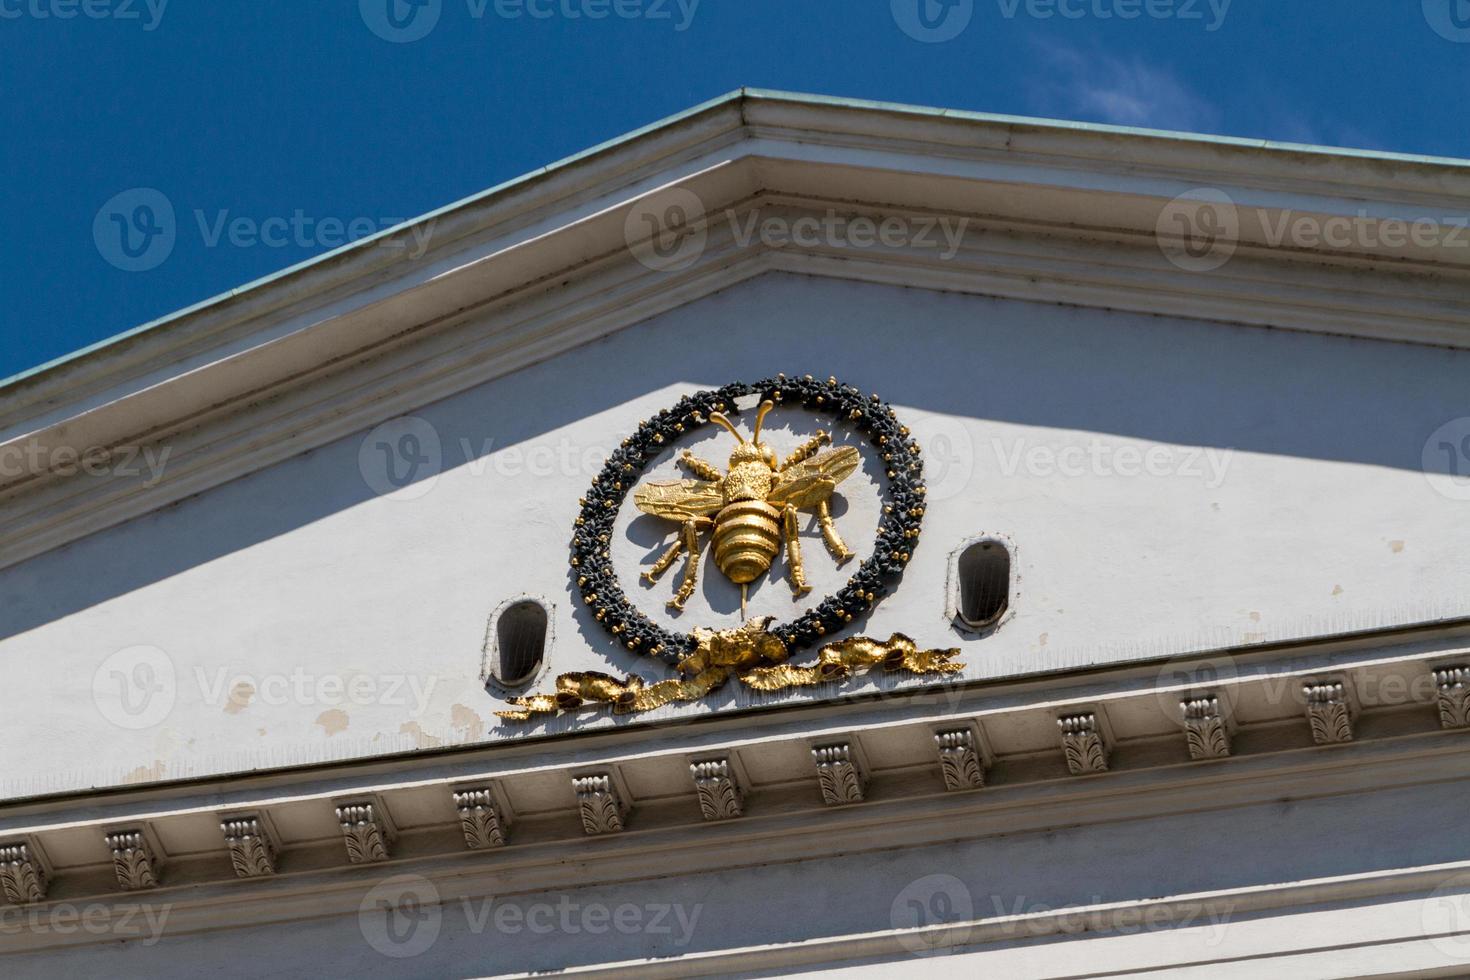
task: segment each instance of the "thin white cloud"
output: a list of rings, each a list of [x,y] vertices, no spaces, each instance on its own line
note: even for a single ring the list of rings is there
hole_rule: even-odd
[[[1222,114],[1212,103],[1195,93],[1168,71],[1154,68],[1136,57],[1125,59],[1098,52],[1086,53],[1067,45],[1051,44],[1041,47],[1037,66],[1041,76],[1031,88],[1032,109],[1042,114],[1129,126],[1204,132],[1218,131]]]
[[[1130,126],[1201,133],[1219,133],[1224,129],[1221,110],[1170,72],[1150,65],[1136,56],[1122,58],[1096,49],[1085,50],[1060,42],[1037,44],[1036,73],[1030,88],[1030,109],[1041,115]],[[1278,93],[1263,92],[1255,98],[1255,115],[1250,130],[1242,135],[1287,142],[1372,149],[1382,149],[1384,142],[1359,128],[1321,114],[1308,115],[1290,104]]]

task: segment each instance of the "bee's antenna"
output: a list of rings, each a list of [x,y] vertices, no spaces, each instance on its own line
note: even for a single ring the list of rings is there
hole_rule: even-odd
[[[711,412],[708,417],[710,421],[714,422],[720,425],[730,432],[742,444],[746,443],[743,437],[735,428],[724,414],[717,412]]]
[[[763,401],[759,407],[756,420],[754,427],[753,443],[759,444],[762,425],[767,414],[771,411],[774,406],[772,401],[768,399]]]

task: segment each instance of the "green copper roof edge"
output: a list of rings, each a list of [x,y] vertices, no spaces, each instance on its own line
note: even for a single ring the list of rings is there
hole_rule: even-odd
[[[1264,149],[1303,152],[1354,159],[1379,160],[1470,169],[1470,158],[1423,155],[1218,135],[1172,130],[1165,130],[1039,117],[1010,115],[807,94],[756,88],[742,89],[747,98],[791,102],[847,108],[860,108],[901,114],[1010,125],[1162,139],[1186,143],[1210,144],[1247,149]]]
[[[1398,162],[1470,170],[1470,159],[1344,148],[1064,120],[969,111],[756,88],[740,88],[683,110],[375,233],[212,296],[0,380],[0,393],[109,347],[162,328],[178,320],[302,272],[419,224],[491,197],[726,104],[751,99],[888,112],[898,114],[1090,133],[1123,135],[1236,148],[1308,153],[1351,159]]]

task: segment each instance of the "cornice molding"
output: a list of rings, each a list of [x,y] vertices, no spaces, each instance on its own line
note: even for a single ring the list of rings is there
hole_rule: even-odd
[[[806,704],[788,710],[578,736],[575,753],[554,739],[414,757],[14,803],[0,808],[0,850],[22,864],[45,852],[45,891],[25,890],[31,904],[108,898],[141,888],[171,904],[181,931],[282,920],[299,907],[321,915],[354,909],[363,887],[385,874],[413,871],[455,890],[493,879],[495,890],[532,891],[738,867],[754,852],[771,862],[1324,797],[1470,779],[1464,730],[1440,727],[1440,695],[1466,656],[1464,631],[1439,630],[1397,645],[1367,640],[1243,655],[1220,677],[1218,655],[1202,658],[1194,680],[1187,661],[1172,662],[1167,675],[1138,665],[1048,681],[1015,681],[879,701]],[[1357,703],[1353,741],[1320,744],[1312,705]],[[1223,729],[1228,715],[1233,735],[1226,754],[1196,752],[1194,722]],[[193,830],[211,821],[224,831],[203,851]],[[1099,753],[1073,740],[1106,746],[1105,766],[1073,763]],[[51,936],[23,940],[41,945],[81,940]],[[1404,688],[1403,700],[1385,700],[1391,681]]]
[[[148,887],[151,903],[168,905],[170,938],[222,927],[239,928],[357,912],[364,893],[389,875],[413,874],[432,882],[444,901],[480,894],[513,894],[632,883],[650,879],[747,867],[754,852],[767,864],[1137,820],[1155,821],[1169,816],[1470,779],[1470,754],[1442,738],[1347,748],[1328,765],[1321,749],[1298,750],[1269,759],[1257,758],[1220,779],[1211,767],[1177,766],[1167,772],[1131,772],[1082,781],[1068,779],[1039,786],[996,787],[977,793],[915,792],[912,781],[888,781],[883,801],[831,807],[809,797],[804,808],[793,794],[767,795],[758,812],[737,820],[673,820],[667,808],[647,811],[648,827],[578,840],[542,832],[485,852],[449,846],[459,827],[425,828],[415,834],[415,854],[357,867],[323,861],[320,847],[298,846],[277,875],[239,879],[208,856],[176,861],[174,876]],[[1399,873],[1350,875],[1311,883],[1317,901],[1391,896],[1418,889],[1414,868]],[[44,917],[47,902],[88,903],[99,916],[136,913],[127,891],[96,889],[97,876],[75,872],[34,905]],[[103,927],[88,933],[10,935],[5,952],[112,941]],[[1235,891],[1250,898],[1229,906],[1231,914],[1294,904],[1300,898],[1293,885],[1272,884]],[[1434,881],[1450,880],[1470,866],[1461,863]]]

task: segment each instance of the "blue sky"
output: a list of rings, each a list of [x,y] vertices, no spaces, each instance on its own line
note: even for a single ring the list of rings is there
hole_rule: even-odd
[[[310,0],[0,0],[0,226],[6,249],[0,272],[0,376],[12,374],[320,253],[345,239],[424,212],[743,85],[850,97],[1470,158],[1470,0]],[[142,233],[163,228],[171,211],[172,249],[144,251]],[[258,235],[225,232],[239,218]]]

